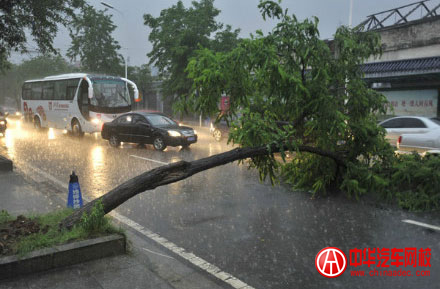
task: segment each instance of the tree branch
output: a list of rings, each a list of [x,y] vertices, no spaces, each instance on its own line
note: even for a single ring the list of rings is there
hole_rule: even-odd
[[[157,187],[176,182],[187,178],[197,173],[238,160],[270,154],[266,146],[252,148],[238,148],[219,154],[190,162],[182,161],[165,165],[143,173],[123,183],[102,196],[85,205],[66,218],[59,224],[60,228],[71,229],[74,225],[78,223],[84,213],[89,214],[95,203],[101,200],[106,214],[136,195],[145,191],[154,189]],[[345,161],[337,153],[322,150],[318,148],[307,146],[298,146],[299,151],[307,152],[316,154],[333,159],[339,166],[345,167]],[[270,153],[280,152],[280,149],[274,144],[271,148]]]

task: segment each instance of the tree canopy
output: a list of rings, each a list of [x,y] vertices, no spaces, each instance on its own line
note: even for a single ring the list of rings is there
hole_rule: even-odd
[[[194,51],[201,47],[205,47],[213,49],[217,51],[226,51],[236,46],[238,42],[238,36],[239,30],[232,30],[232,27],[228,25],[223,30],[223,24],[214,20],[221,11],[214,7],[214,0],[202,0],[198,2],[193,0],[191,7],[185,8],[181,0],[176,3],[176,4],[169,8],[161,11],[160,16],[154,17],[150,14],[144,14],[144,23],[151,28],[149,39],[153,46],[152,51],[147,54],[150,58],[150,64],[154,64],[159,70],[160,75],[165,78],[162,87],[165,96],[172,96],[176,95],[185,97],[190,94],[192,87],[192,81],[188,78],[185,70],[189,61],[190,57],[194,56]]]
[[[78,56],[81,62],[81,68],[86,71],[91,72],[115,75],[123,75],[123,70],[122,66],[123,60],[122,56],[117,52],[121,47],[117,41],[113,38],[112,34],[116,27],[111,19],[111,15],[106,15],[105,12],[108,9],[96,11],[92,6],[85,5],[82,9],[81,15],[75,17],[71,24],[70,31],[70,35],[72,39],[72,43],[68,51],[67,55],[72,61]]]
[[[53,46],[53,40],[57,33],[59,24],[66,26],[74,15],[75,9],[83,6],[84,0],[64,0],[60,1],[56,0],[8,0],[6,1],[0,1],[0,70],[4,70],[8,65],[7,60],[11,51],[18,51],[25,52],[30,49],[27,45],[28,41],[26,31],[28,31],[37,45],[37,49],[43,53],[55,53],[56,49]]]
[[[194,92],[186,102],[196,109],[225,118],[232,126],[229,140],[243,147],[277,144],[281,149],[282,162],[278,162],[273,154],[253,158],[251,164],[258,169],[262,178],[269,176],[273,182],[281,175],[296,187],[310,189],[316,192],[324,192],[332,186],[357,196],[370,187],[362,179],[367,176],[369,182],[378,181],[378,176],[368,175],[368,168],[375,165],[385,166],[393,152],[384,138],[384,130],[377,126],[376,114],[385,112],[386,98],[378,92],[368,88],[362,78],[361,64],[371,55],[380,54],[380,40],[378,35],[373,33],[360,33],[355,29],[340,27],[335,33],[331,51],[327,42],[319,39],[318,18],[301,21],[284,11],[279,4],[273,1],[261,1],[259,7],[264,18],[279,19],[274,29],[266,35],[259,31],[249,39],[244,40],[231,52],[216,52],[206,48],[198,50],[188,65],[187,72],[194,82]],[[308,145],[338,154],[346,160],[346,165],[342,167],[331,159],[314,154],[297,152],[298,145]],[[230,112],[219,116],[218,102],[222,94],[230,95]],[[287,162],[284,150],[296,156]]]

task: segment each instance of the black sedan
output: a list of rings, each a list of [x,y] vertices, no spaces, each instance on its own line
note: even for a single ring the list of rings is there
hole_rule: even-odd
[[[170,118],[162,114],[158,113],[137,112],[135,113],[128,113],[120,116],[111,122],[104,123],[101,133],[102,138],[108,140],[110,145],[115,147],[119,146],[121,142],[127,142],[143,144],[152,144],[155,149],[160,151],[164,150],[167,146],[177,146],[188,147],[189,145],[197,142],[197,134],[195,130],[189,127],[184,126],[180,126]]]

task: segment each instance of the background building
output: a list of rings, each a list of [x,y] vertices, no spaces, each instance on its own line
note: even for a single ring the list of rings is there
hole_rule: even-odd
[[[376,89],[385,95],[394,109],[394,115],[415,115],[431,117],[437,117],[440,113],[439,101],[440,81],[440,17],[437,13],[440,9],[440,3],[433,6],[431,1],[422,1],[370,15],[361,25],[365,31],[373,30],[379,33],[381,37],[383,52],[382,56],[377,59],[372,58],[364,65],[365,79],[372,88]],[[390,116],[393,111],[389,110]],[[432,5],[431,9],[428,4]]]

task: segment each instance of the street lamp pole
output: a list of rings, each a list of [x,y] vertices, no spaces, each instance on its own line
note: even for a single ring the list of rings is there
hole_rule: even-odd
[[[125,78],[128,79],[128,72],[127,68],[128,56],[128,51],[126,50],[124,54],[125,73]],[[122,17],[123,15],[124,14],[113,6],[105,2],[100,2],[102,5],[106,7],[114,10],[121,14]]]
[[[351,29],[352,26],[352,22],[353,6],[353,0],[350,0],[350,4],[349,17],[349,22],[348,24]]]

